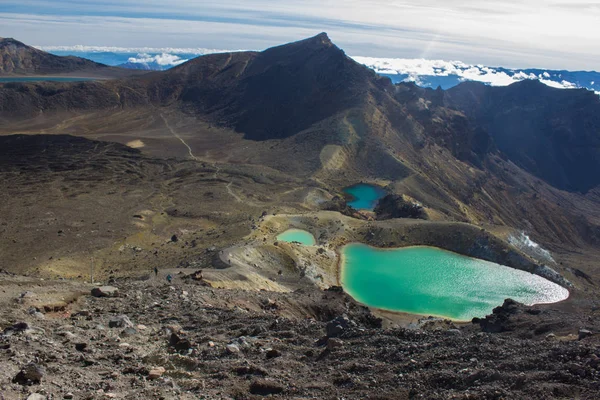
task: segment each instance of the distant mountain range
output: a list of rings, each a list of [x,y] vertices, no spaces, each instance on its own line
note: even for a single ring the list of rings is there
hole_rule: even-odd
[[[373,69],[381,75],[389,77],[394,83],[405,82],[413,82],[422,87],[426,87],[448,89],[466,81],[482,82],[494,86],[504,86],[527,79],[538,80],[549,86],[559,88],[585,88],[600,93],[600,73],[593,71],[575,71],[538,69],[514,69],[467,64],[459,61],[389,58],[377,58],[354,56],[354,60]],[[132,48],[84,46],[60,47],[42,47],[42,49],[61,56],[77,56],[108,65],[141,70],[166,70],[202,55],[225,52],[225,50],[198,48]]]
[[[59,56],[76,56],[84,58],[108,65],[132,69],[145,70],[156,70],[154,71],[166,70],[202,55],[227,52],[227,50],[200,48],[149,48],[145,47],[139,48],[106,47],[90,46],[75,46],[71,47],[63,46],[53,46],[49,47],[37,47],[40,49]]]

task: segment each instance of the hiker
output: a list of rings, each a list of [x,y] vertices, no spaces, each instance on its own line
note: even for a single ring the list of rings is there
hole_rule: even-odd
[[[166,278],[169,284],[170,283],[171,283],[173,278],[169,273]]]
[[[159,268],[155,267],[154,268],[155,277],[159,276],[158,275],[158,269]]]

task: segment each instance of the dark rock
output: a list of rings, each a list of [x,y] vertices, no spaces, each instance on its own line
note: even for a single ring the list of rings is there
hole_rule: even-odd
[[[123,370],[122,373],[124,375],[132,374],[144,376],[148,376],[149,374],[149,370],[145,367],[141,366],[143,367],[128,367]]]
[[[92,289],[91,294],[92,296],[97,297],[116,297],[120,294],[118,288],[111,286],[101,286],[103,287],[99,287]]]
[[[12,382],[24,385],[39,384],[41,381],[45,373],[44,369],[34,363],[31,363],[26,366],[13,378]]]
[[[346,317],[338,317],[333,320],[327,323],[326,328],[326,333],[328,337],[337,337],[341,335],[344,331],[350,327],[351,321]]]
[[[87,310],[81,310],[79,311],[72,316],[80,317],[78,316],[85,317],[89,317],[91,315],[89,311]]]
[[[29,327],[27,323],[23,322],[19,322],[9,327],[5,328],[2,334],[5,336],[10,336],[14,334],[15,333],[19,333],[24,331],[28,329]]]
[[[579,340],[581,340],[593,335],[592,331],[591,331],[587,329],[580,329],[578,333],[579,335]]]
[[[188,339],[180,337],[180,336],[175,333],[172,333],[169,340],[169,345],[178,351],[185,351],[191,348],[192,347],[191,343]]]
[[[502,306],[497,307],[493,309],[493,314],[489,315],[482,319],[480,318],[474,318],[473,323],[479,324],[483,332],[493,333],[497,333],[514,330],[514,325],[510,318],[513,316],[522,313],[521,309],[522,305],[511,299],[506,299]]]
[[[271,359],[276,358],[281,356],[282,354],[279,350],[273,349],[271,349],[266,352],[266,357],[267,359]]]
[[[381,220],[399,218],[428,219],[427,215],[423,207],[419,204],[407,200],[401,195],[390,194],[380,199],[378,204],[373,211],[377,214],[377,219]]]
[[[284,391],[284,387],[280,384],[276,382],[264,380],[260,379],[262,380],[257,380],[251,383],[250,388],[250,393],[252,394],[264,396],[279,394]]]
[[[75,349],[78,351],[85,351],[87,347],[87,343],[76,343],[75,345]]]
[[[171,240],[171,242],[178,242],[178,238],[177,235],[173,234],[175,235],[172,235]]]

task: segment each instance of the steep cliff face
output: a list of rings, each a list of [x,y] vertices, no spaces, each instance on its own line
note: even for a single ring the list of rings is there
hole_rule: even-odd
[[[506,87],[488,87],[474,83],[466,83],[451,89],[446,93],[445,100],[448,106],[460,110],[469,117],[478,128],[487,132],[501,152],[518,166],[558,188],[570,191],[586,192],[600,184],[600,129],[600,97],[585,89],[571,90],[562,90],[549,87],[537,81],[526,80]]]

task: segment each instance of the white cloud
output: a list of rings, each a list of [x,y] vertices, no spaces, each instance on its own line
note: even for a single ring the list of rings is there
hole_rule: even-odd
[[[562,89],[573,89],[578,87],[576,84],[563,80],[561,82],[551,81],[553,80],[540,79],[540,83],[541,82],[551,87]]]
[[[130,57],[128,60],[129,63],[156,64],[160,66],[174,66],[179,65],[189,60],[183,59],[176,55],[165,53],[154,55],[144,54],[140,54],[136,57]]]
[[[402,59],[362,57],[351,57],[356,61],[373,69],[379,73],[407,75],[406,81],[410,81],[419,84],[422,76],[448,76],[453,75],[464,81],[476,81],[485,83],[494,86],[504,86],[527,79],[537,80],[551,87],[567,89],[574,88],[578,88],[576,84],[563,80],[560,82],[556,82],[549,79],[542,79],[551,75],[546,71],[538,77],[535,74],[517,70],[509,74],[491,67],[479,65],[469,65],[460,61],[429,60],[423,59]]]

